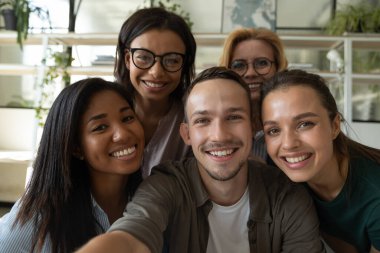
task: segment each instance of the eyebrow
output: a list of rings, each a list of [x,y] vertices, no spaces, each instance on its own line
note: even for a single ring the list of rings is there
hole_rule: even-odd
[[[102,113],[102,114],[95,115],[89,118],[88,122],[89,122],[101,119],[106,117],[107,114],[106,113]],[[131,110],[131,107],[129,106],[125,106],[127,107],[122,107],[119,111],[120,113],[126,111]]]
[[[200,115],[201,115],[201,116],[210,114],[210,111],[208,110],[197,110],[195,111],[191,114],[190,119],[195,116]],[[242,112],[246,112],[246,110],[242,107],[234,107],[230,108],[225,112],[229,113]]]
[[[311,112],[305,112],[307,113],[303,113],[298,115],[294,117],[294,120],[299,120],[303,118],[310,117],[320,117],[316,114]]]
[[[320,117],[316,114],[311,112],[305,112],[307,113],[303,113],[296,116],[292,118],[293,121],[297,121],[303,119],[303,118],[312,117]],[[263,121],[263,126],[276,124],[276,121],[269,120],[264,122]]]

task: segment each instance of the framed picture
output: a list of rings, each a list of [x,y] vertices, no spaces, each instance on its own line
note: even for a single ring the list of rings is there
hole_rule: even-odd
[[[228,33],[236,28],[241,27],[264,27],[275,31],[276,21],[276,0],[223,0],[222,21],[222,33]]]
[[[334,14],[336,7],[336,0],[321,0],[315,1],[293,0],[277,0],[276,23],[276,30],[320,30],[325,27],[328,22]]]

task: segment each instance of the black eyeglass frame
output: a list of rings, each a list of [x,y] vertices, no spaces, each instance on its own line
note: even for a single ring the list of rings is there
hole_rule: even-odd
[[[265,57],[259,57],[257,58],[256,58],[252,61],[248,62],[245,60],[239,59],[232,61],[229,67],[229,68],[237,73],[241,76],[244,76],[248,70],[249,64],[252,64],[253,68],[258,75],[261,76],[265,75],[269,73],[272,67],[275,62]],[[265,60],[270,63],[270,66],[268,67],[268,71],[264,73],[260,73],[256,68],[256,61],[260,61],[261,60]],[[245,68],[245,69],[243,72],[239,73],[232,69],[232,66],[234,62],[239,62],[244,64]]]
[[[175,52],[169,52],[161,55],[157,55],[151,51],[147,49],[143,48],[131,48],[127,50],[131,53],[131,55],[133,64],[138,68],[144,70],[151,68],[157,61],[157,58],[161,59],[159,61],[162,67],[165,71],[173,73],[178,71],[182,69],[185,63],[185,61],[186,55],[181,53]],[[146,52],[152,55],[153,56],[153,60],[150,66],[144,68],[139,66],[135,63],[134,57],[134,53],[139,50],[141,50]],[[164,63],[164,57],[168,55],[176,55],[181,56],[182,60],[182,64],[175,70],[168,70]]]

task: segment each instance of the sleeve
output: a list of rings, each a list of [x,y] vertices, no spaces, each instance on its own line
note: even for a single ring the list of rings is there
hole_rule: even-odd
[[[150,176],[140,185],[131,202],[128,203],[126,212],[125,212],[123,217],[116,221],[111,227],[109,231],[121,230],[129,233],[141,241],[148,246],[152,253],[161,253],[163,246],[163,233],[167,227],[169,218],[175,208],[176,198],[175,200],[176,185],[175,180],[171,177],[156,174]]]
[[[27,222],[26,224],[22,226],[19,224],[13,226],[15,220],[19,209],[19,202],[15,202],[17,203],[12,207],[11,211],[3,216],[0,220],[0,252],[13,252],[28,253],[31,251],[32,237],[32,233],[34,230],[31,222]]]
[[[327,252],[322,241],[319,230],[319,222],[313,201],[306,190],[301,184],[296,184],[285,195],[283,205],[282,225],[283,229],[283,241],[282,252],[298,252],[302,253],[306,252],[311,253]]]

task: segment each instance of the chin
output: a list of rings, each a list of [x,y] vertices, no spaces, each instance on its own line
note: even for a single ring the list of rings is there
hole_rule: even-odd
[[[309,178],[304,175],[297,175],[286,173],[286,174],[292,182],[299,183],[303,183],[309,181]]]

